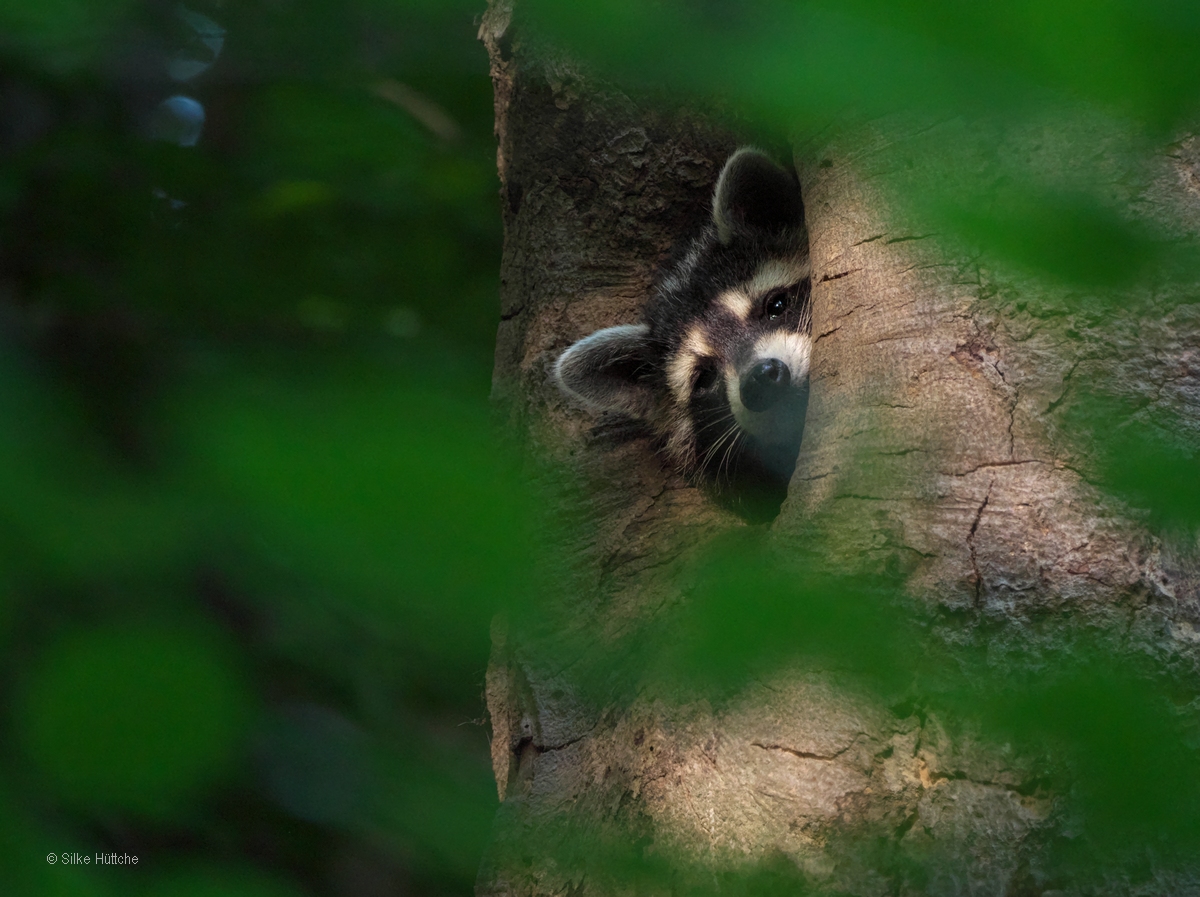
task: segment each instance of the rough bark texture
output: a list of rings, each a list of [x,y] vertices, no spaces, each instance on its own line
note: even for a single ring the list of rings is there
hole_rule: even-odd
[[[796,664],[716,705],[651,689],[599,702],[552,641],[595,654],[684,599],[680,572],[715,537],[747,526],[661,463],[649,438],[567,407],[548,378],[555,356],[574,340],[603,326],[636,321],[655,270],[673,243],[703,218],[720,164],[739,141],[693,116],[645,105],[523,41],[509,4],[496,2],[485,16],[480,34],[492,58],[506,235],[494,391],[506,430],[521,435],[537,476],[574,478],[568,500],[549,511],[560,613],[537,626],[497,624],[486,690],[501,808],[479,882],[480,894],[605,893],[623,888],[595,858],[636,838],[640,854],[680,858],[714,874],[778,858],[814,888],[855,893],[1035,894],[1066,885],[1039,877],[1038,851],[1063,826],[1030,758],[874,694],[847,672]],[[1119,367],[1146,415],[1170,407],[1182,428],[1200,436],[1200,305],[1178,305],[1147,284],[1136,306],[1034,316],[1022,302],[1039,283],[998,282],[960,247],[913,229],[889,203],[880,175],[939,142],[937,129],[911,137],[878,125],[837,144],[801,144],[796,159],[804,190],[814,267],[814,360],[806,436],[788,500],[772,527],[749,530],[784,556],[817,543],[832,568],[899,574],[935,639],[946,645],[1057,639],[1042,623],[1064,611],[1111,634],[1114,650],[1144,651],[1181,669],[1195,670],[1200,619],[1193,545],[1161,545],[1134,512],[1093,485],[1087,441],[1061,424],[1073,389]],[[1156,204],[1176,229],[1200,224],[1196,148],[1186,142],[1115,183],[1126,202]],[[1156,871],[1155,894],[1196,886],[1183,872]],[[926,879],[909,874],[906,858],[937,856]],[[867,859],[846,845],[872,839],[885,847]],[[1046,165],[1063,158],[1063,146],[1046,140]],[[589,848],[557,849],[567,832]]]
[[[903,157],[925,158],[926,178],[943,171],[935,146],[963,147],[984,142],[955,122],[920,132],[920,137],[862,135],[846,145],[814,147],[801,155],[815,277],[813,397],[797,475],[779,531],[784,540],[815,528],[835,541],[831,553],[869,566],[894,562],[910,569],[913,594],[1008,622],[1064,606],[1103,618],[1130,613],[1161,597],[1160,609],[1178,623],[1194,623],[1198,596],[1196,578],[1163,551],[1125,507],[1088,483],[1093,460],[1086,437],[1061,426],[1073,385],[1121,382],[1149,420],[1162,408],[1175,412],[1183,426],[1200,434],[1200,308],[1176,304],[1154,282],[1131,291],[1125,303],[1080,313],[1044,283],[999,282],[976,261],[933,235],[912,232],[891,210],[876,182]],[[1179,172],[1165,154],[1137,170],[1112,173],[1125,203],[1158,202],[1177,229],[1196,219],[1197,209],[1178,190]],[[1098,141],[1095,133],[1061,134],[1041,141],[1046,166]],[[1000,134],[986,134],[994,154],[1005,152]],[[920,172],[910,177],[911,189],[921,189]],[[1035,297],[1040,317],[1025,307]]]

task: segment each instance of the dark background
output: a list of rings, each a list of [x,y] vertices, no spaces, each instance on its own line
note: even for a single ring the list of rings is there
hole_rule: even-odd
[[[9,894],[354,895],[468,893],[496,804],[481,701],[490,618],[499,594],[521,576],[518,503],[498,461],[487,418],[500,245],[491,88],[472,3],[56,1],[0,5],[0,628],[4,723],[0,730],[0,879]],[[102,852],[137,855],[137,867],[94,865]],[[90,855],[92,865],[47,864],[47,853]]]

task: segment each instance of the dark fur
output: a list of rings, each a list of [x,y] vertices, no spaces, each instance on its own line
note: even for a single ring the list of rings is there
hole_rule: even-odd
[[[767,514],[777,510],[792,472],[801,437],[807,397],[807,353],[801,366],[794,350],[811,328],[811,282],[807,273],[807,245],[799,187],[795,177],[755,151],[743,150],[731,157],[715,190],[712,221],[666,266],[644,311],[642,325],[608,328],[576,343],[560,357],[555,374],[563,390],[594,410],[617,411],[648,422],[661,439],[664,450],[681,469],[698,475],[717,488],[719,495],[756,517],[754,508],[765,501]],[[762,364],[760,349],[774,337],[787,344],[798,378],[764,413],[751,412],[744,402],[744,382],[752,365]],[[743,419],[772,426],[756,434],[736,422],[729,392],[734,391]],[[783,297],[786,307],[779,315],[768,318],[765,304]],[[734,290],[741,311],[750,310],[744,317],[720,300]],[[684,372],[691,373],[687,401],[680,400]],[[714,349],[711,354],[694,351],[699,343]],[[754,292],[751,285],[777,284]]]

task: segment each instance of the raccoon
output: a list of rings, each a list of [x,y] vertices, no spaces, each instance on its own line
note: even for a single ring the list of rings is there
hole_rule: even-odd
[[[754,148],[741,148],[725,162],[715,188],[710,221],[663,272],[645,308],[642,322],[604,328],[572,344],[556,361],[553,377],[564,394],[594,412],[617,412],[647,423],[659,438],[666,455],[679,469],[736,496],[752,491],[770,499],[777,509],[793,470],[804,428],[811,343],[811,278],[802,200],[797,177]]]

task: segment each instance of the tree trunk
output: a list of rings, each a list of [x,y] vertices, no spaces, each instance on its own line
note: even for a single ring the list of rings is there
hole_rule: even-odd
[[[732,874],[758,894],[776,883],[852,893],[1036,894],[1075,887],[1043,859],[1049,844],[1072,836],[1077,820],[1045,772],[1053,750],[1003,743],[971,722],[909,701],[909,682],[879,688],[846,663],[793,656],[717,695],[640,674],[655,662],[625,650],[643,632],[671,630],[702,587],[702,562],[733,539],[760,547],[780,569],[899,580],[905,597],[898,627],[911,623],[925,641],[905,642],[914,670],[928,651],[958,663],[975,647],[987,668],[1042,669],[1026,659],[1072,650],[1082,630],[1115,656],[1145,656],[1181,681],[1196,673],[1200,588],[1192,536],[1165,544],[1140,514],[1099,488],[1088,433],[1068,415],[1085,385],[1116,378],[1148,427],[1166,409],[1179,432],[1200,436],[1200,304],[1182,305],[1162,282],[1132,285],[1121,303],[1079,304],[1069,288],[996,275],[953,238],[934,234],[894,198],[897,186],[918,193],[946,174],[945,146],[978,153],[979,167],[1029,141],[952,122],[922,128],[878,121],[796,149],[812,252],[815,339],[805,437],[784,510],[771,526],[751,526],[662,462],[650,437],[615,419],[596,421],[566,403],[551,383],[550,367],[567,344],[603,326],[636,322],[656,269],[674,243],[704,219],[719,166],[740,141],[687,109],[668,112],[594,79],[558,54],[524,43],[508,2],[494,2],[480,30],[492,60],[506,235],[494,387],[503,424],[522,440],[534,482],[550,496],[543,579],[557,600],[512,609],[496,623],[486,692],[501,806],[478,886],[480,894],[605,893],[616,890],[726,890]],[[1112,189],[1127,204],[1156,204],[1165,225],[1184,233],[1200,223],[1199,175],[1186,143],[1130,167],[1114,164]],[[1042,168],[1060,167],[1083,140],[1123,160],[1119,135],[1076,121],[1038,142]],[[1200,881],[1194,862],[1155,855],[1142,870],[1143,893],[1171,893]],[[1142,885],[1114,871],[1096,888],[1131,893]],[[862,621],[885,628],[895,616]]]

